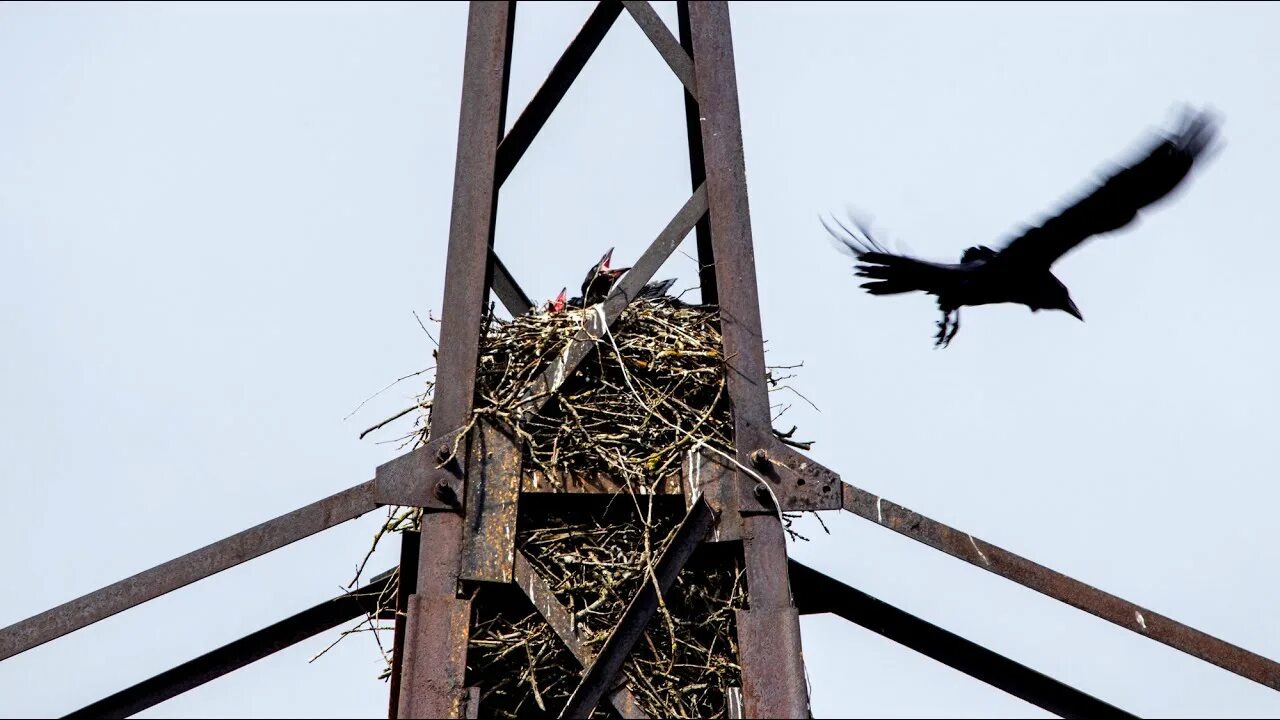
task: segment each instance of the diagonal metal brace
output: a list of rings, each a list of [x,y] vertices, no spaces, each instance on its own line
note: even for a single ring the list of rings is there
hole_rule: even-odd
[[[975,566],[1084,611],[1102,619],[1280,692],[1280,663],[1220,639],[1075,579],[840,480],[839,475],[806,457],[804,463],[791,463],[812,485],[836,483],[840,486],[844,510]],[[776,449],[781,453],[785,448],[779,443]],[[787,449],[796,457],[805,457]]]
[[[572,613],[555,596],[550,585],[529,562],[523,552],[516,552],[514,564],[514,583],[519,587],[548,624],[581,665],[585,668],[591,663],[593,656],[576,631]],[[640,707],[628,684],[624,682],[610,692],[610,701],[622,718],[641,720],[649,717]]]
[[[601,42],[621,13],[623,7],[615,0],[605,0],[598,4],[582,27],[553,67],[549,74],[500,143],[497,149],[495,165],[495,189],[502,186]]]
[[[789,562],[791,584],[799,611],[803,614],[831,613],[857,624],[1008,693],[1064,718],[1133,718],[1131,714],[935,625],[892,606],[793,560]]]
[[[326,601],[175,667],[84,707],[65,716],[69,718],[105,718],[128,717],[264,658],[272,654],[374,610],[375,598],[385,592],[395,573],[394,568],[377,576],[367,584],[351,592]]]
[[[569,699],[561,714],[560,718],[588,718],[621,670],[625,661],[642,635],[658,607],[659,598],[653,582],[645,582],[638,591]],[[700,543],[709,533],[716,520],[716,513],[700,495],[694,502],[658,561],[654,573],[657,579],[658,591],[665,595]]]
[[[649,39],[677,77],[692,96],[697,97],[696,81],[693,62],[688,53],[646,0],[622,0],[622,3],[642,31]]]
[[[693,194],[612,291],[603,304],[604,326],[600,326],[600,314],[585,313],[583,329],[527,388],[517,406],[517,412],[525,416],[537,413],[584,359],[595,350],[596,342],[604,335],[606,326],[611,326],[693,228],[707,210],[707,193],[704,185]]]

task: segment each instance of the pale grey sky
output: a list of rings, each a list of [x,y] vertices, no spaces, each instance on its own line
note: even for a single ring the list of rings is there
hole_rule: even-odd
[[[1280,263],[1275,204],[1280,16],[1276,4],[732,4],[732,13],[764,327],[771,362],[805,362],[796,383],[822,410],[797,403],[782,421],[816,442],[812,455],[855,484],[1248,649],[1280,659],[1274,520],[1276,412],[1274,270]],[[431,346],[410,313],[440,312],[467,6],[459,4],[7,4],[0,8],[0,442],[4,468],[0,529],[0,625],[6,625],[365,479],[398,449],[355,437],[418,390],[405,382],[344,422],[352,407],[390,380],[429,364]],[[624,15],[503,190],[497,245],[532,295],[549,298],[610,246],[633,259],[688,195],[680,86]],[[853,517],[835,515],[792,551],[797,558],[869,593],[1141,716],[1267,717],[1280,714],[1280,694],[1136,636]],[[856,288],[847,259],[829,245],[815,215],[854,204],[890,239],[928,257],[953,260],[967,244],[996,242],[1069,199],[1110,163],[1128,159],[1182,102],[1211,106],[1223,115],[1224,150],[1134,228],[1090,243],[1057,266],[1088,321],[1000,306],[969,311],[950,349],[931,349],[936,309],[925,297],[872,298]],[[63,714],[335,594],[348,579],[379,520],[367,516],[0,664],[0,716]],[[801,621],[817,716],[1044,716],[1040,710],[836,618]],[[387,696],[374,643],[357,637],[311,665],[330,633],[147,711],[146,717],[382,716]],[[592,7],[589,3],[520,4],[512,84],[513,119]],[[692,285],[694,263],[678,255],[666,268]],[[655,5],[673,23],[673,3]]]

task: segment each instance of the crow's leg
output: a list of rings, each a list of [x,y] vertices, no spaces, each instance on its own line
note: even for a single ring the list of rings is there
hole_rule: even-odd
[[[943,317],[937,324],[938,332],[935,336],[935,348],[944,348],[948,346],[958,330],[959,324],[959,313],[958,308],[948,308],[942,307]]]
[[[948,346],[957,333],[960,326],[960,312],[959,308],[955,308],[953,312],[954,314],[952,318],[951,329],[944,343],[944,347]]]
[[[948,341],[948,332],[950,324],[950,311],[944,309],[942,319],[937,322],[938,331],[935,337],[935,348],[945,347]]]

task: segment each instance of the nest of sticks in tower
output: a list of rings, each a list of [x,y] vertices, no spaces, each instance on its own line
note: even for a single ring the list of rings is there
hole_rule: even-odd
[[[685,512],[684,498],[659,486],[680,474],[685,457],[706,447],[733,455],[733,418],[726,385],[726,369],[716,309],[662,298],[634,300],[593,351],[534,414],[516,412],[535,380],[579,333],[593,308],[532,312],[507,322],[488,315],[482,332],[474,416],[503,424],[522,441],[524,472],[537,474],[540,493],[522,495],[517,524],[516,550],[545,581],[571,619],[582,645],[595,655],[643,582],[656,582],[652,569]],[[724,547],[705,544],[662,598],[658,612],[623,668],[630,691],[642,709],[653,717],[723,717],[728,712],[728,689],[740,686],[734,610],[744,606],[746,592],[740,556]],[[475,590],[466,684],[480,687],[482,716],[528,717],[558,714],[582,676],[583,666],[516,587],[485,586]],[[420,414],[409,442],[424,443],[430,430],[431,384],[419,400]],[[395,509],[382,532],[418,529],[419,510]],[[611,494],[573,493],[576,478],[611,477]],[[607,699],[596,708],[596,717],[617,716]],[[771,367],[771,386],[784,389],[786,379]],[[394,590],[382,594],[394,605]]]

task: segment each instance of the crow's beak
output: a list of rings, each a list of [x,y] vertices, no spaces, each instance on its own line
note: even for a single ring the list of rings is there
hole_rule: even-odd
[[[1083,322],[1084,320],[1081,312],[1072,300],[1068,299],[1067,302],[1067,306],[1064,311]]]
[[[630,267],[625,267],[621,268],[611,269],[607,271],[608,275],[615,278],[619,277],[631,269]]]
[[[609,269],[612,255],[614,248],[610,248],[604,255],[601,260],[598,266],[600,269],[605,270]]]

